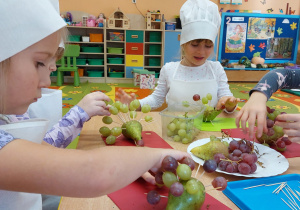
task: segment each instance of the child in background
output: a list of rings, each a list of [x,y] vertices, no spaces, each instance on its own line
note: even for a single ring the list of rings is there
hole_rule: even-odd
[[[217,36],[221,20],[217,5],[208,0],[187,0],[181,8],[180,12],[180,16],[182,27],[180,42],[181,47],[184,55],[182,60],[178,62],[171,62],[164,65],[161,70],[158,84],[154,92],[149,96],[140,100],[140,105],[149,104],[154,109],[160,107],[165,100],[169,104],[180,104],[184,101],[193,102],[193,96],[198,93],[201,97],[205,97],[209,92],[212,96],[211,106],[219,110],[225,107],[225,112],[230,113],[236,109],[237,99],[232,94],[229,88],[227,76],[223,68],[219,62],[211,61],[206,60],[213,54],[214,43]],[[116,93],[116,99],[124,103],[128,104],[136,98],[134,94],[128,95],[122,89]]]
[[[254,88],[249,93],[250,97],[246,104],[242,108],[239,112],[236,118],[236,126],[242,128],[244,132],[247,132],[246,123],[248,122],[250,140],[254,139],[255,134],[254,130],[256,120],[257,122],[257,136],[261,138],[263,131],[267,133],[266,117],[267,113],[266,107],[266,103],[271,96],[279,89],[291,89],[295,88],[299,89],[300,84],[299,80],[300,76],[300,71],[293,69],[277,69],[269,72],[265,75],[262,78]],[[300,142],[300,114],[281,114],[276,117],[275,124],[279,126],[283,127],[283,131],[288,137],[292,141],[296,142]]]
[[[3,129],[5,127],[16,128],[27,123],[25,122],[11,123],[0,126],[0,166],[1,170],[0,177],[0,209],[42,209],[40,193],[44,194],[74,197],[95,197],[108,194],[124,187],[134,181],[147,171],[157,172],[161,166],[162,159],[169,154],[179,161],[185,157],[190,157],[189,154],[171,149],[155,149],[144,147],[106,147],[88,151],[72,150],[63,150],[58,148],[42,145],[40,140],[33,142],[28,139],[23,139],[8,132]],[[13,0],[7,1],[1,0],[0,14],[3,22],[0,26],[0,31],[6,31],[0,35],[0,114],[5,115],[20,115],[27,111],[29,105],[41,97],[41,89],[50,85],[50,77],[49,64],[54,57],[61,39],[65,24],[48,0],[34,0],[28,1]],[[22,18],[12,18],[11,14],[19,14]],[[34,126],[32,133],[33,139],[37,131]]]

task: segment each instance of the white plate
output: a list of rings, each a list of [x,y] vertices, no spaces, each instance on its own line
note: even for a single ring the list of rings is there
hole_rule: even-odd
[[[264,167],[264,168],[257,164],[257,169],[255,172],[251,174],[245,175],[238,173],[229,173],[218,169],[215,171],[222,173],[238,176],[251,177],[267,177],[274,176],[280,174],[281,174],[287,170],[289,166],[289,163],[287,159],[280,153],[270,148],[258,143],[254,143],[255,146],[258,150],[260,155],[258,155],[258,161],[262,162]],[[187,151],[192,156],[193,160],[201,165],[203,165],[204,161],[203,159],[199,158],[191,153],[190,151],[194,148],[200,146],[209,142],[211,138],[205,138],[203,139],[197,140],[193,142],[188,146]],[[232,139],[224,138],[225,141],[230,142]],[[235,140],[239,140],[241,139],[235,138],[234,137]]]

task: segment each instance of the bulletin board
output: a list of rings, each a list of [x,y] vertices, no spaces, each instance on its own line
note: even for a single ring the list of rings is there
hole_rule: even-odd
[[[241,57],[245,56],[251,60],[254,54],[255,53],[259,53],[261,57],[265,59],[265,63],[285,63],[287,62],[296,63],[297,49],[298,51],[300,15],[261,14],[259,13],[222,13],[222,20],[220,30],[220,37],[218,59],[220,62],[224,59],[228,59],[232,62],[238,62]]]

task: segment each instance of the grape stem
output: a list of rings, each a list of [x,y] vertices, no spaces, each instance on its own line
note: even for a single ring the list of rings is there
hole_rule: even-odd
[[[203,171],[199,178],[199,181],[203,175],[204,175],[205,171]]]
[[[207,192],[213,190],[217,190],[223,188],[221,187],[216,187],[218,188],[214,188],[206,190],[204,191]]]
[[[199,164],[195,175],[195,179],[197,177],[198,173],[199,170],[201,165]]]
[[[159,195],[161,196],[159,197],[168,198],[168,196]],[[149,193],[143,193],[147,195]]]

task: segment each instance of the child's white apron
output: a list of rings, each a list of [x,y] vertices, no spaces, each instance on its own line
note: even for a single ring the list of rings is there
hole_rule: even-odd
[[[210,102],[210,106],[214,107],[217,105],[218,99],[217,95],[218,89],[218,85],[214,74],[212,71],[213,77],[213,79],[206,79],[194,81],[185,81],[177,79],[175,79],[175,76],[178,70],[180,64],[179,64],[173,75],[172,79],[170,81],[170,88],[168,93],[166,97],[166,102],[169,104],[182,104],[183,101],[187,101],[190,103],[194,104],[196,102],[192,99],[195,94],[199,94],[201,98],[206,97],[207,93],[210,93],[212,96],[212,101]]]
[[[49,123],[48,120],[42,119],[33,119],[29,120],[20,121],[0,126],[0,129],[5,131],[17,138],[25,139],[39,144],[43,141]],[[30,210],[42,210],[42,201],[41,194],[27,193],[10,191],[0,190],[0,209],[11,210],[23,209]]]

